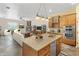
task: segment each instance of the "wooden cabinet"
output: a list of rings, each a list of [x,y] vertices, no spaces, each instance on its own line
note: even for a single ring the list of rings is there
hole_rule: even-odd
[[[48,21],[49,25],[49,28],[52,28],[52,18],[49,18],[49,23]]]
[[[50,54],[50,45],[48,45],[40,50],[38,51],[35,50],[24,43],[23,42],[22,54],[24,56],[49,56]]]
[[[54,56],[58,55],[61,51],[61,38],[58,38],[57,40],[44,47],[38,51],[33,49],[33,48],[24,43],[23,44],[22,51],[22,55],[25,56],[50,56],[50,55]],[[54,55],[52,54],[55,53]],[[54,44],[54,42],[55,42],[55,43]]]
[[[53,26],[56,24],[60,25],[60,27],[62,27],[68,25],[75,25],[76,23],[76,13],[74,13],[72,14],[64,15],[56,17],[53,17],[49,18],[49,28],[55,27]],[[59,19],[59,21],[56,20]]]
[[[63,38],[58,38],[60,39],[56,40],[56,55],[58,55],[61,51],[61,39]]]
[[[62,42],[69,45],[74,46],[76,46],[76,40],[72,39],[71,40],[69,39],[61,38],[63,39]]]
[[[61,28],[66,25],[67,21],[65,16],[61,16],[60,19],[60,26]]]
[[[64,30],[65,28],[62,27],[67,26],[71,26],[75,27],[71,30],[75,30],[73,32],[75,38],[71,39],[65,38],[64,34],[62,40],[63,38],[62,42],[63,40],[63,43],[74,46],[76,45],[76,14],[74,13],[72,14],[71,14],[60,16],[60,28],[61,26]],[[64,33],[65,35],[65,32]]]
[[[39,51],[38,50],[38,55],[41,56],[49,56],[50,54],[50,45],[48,45],[45,47]]]
[[[57,16],[49,18],[49,28],[58,28],[59,26],[59,16]]]
[[[76,14],[74,12],[73,14],[63,15],[65,16],[60,16],[60,27],[71,25],[75,25],[76,19]]]
[[[38,55],[37,51],[36,51],[24,43],[23,44],[22,51],[22,55],[25,56],[34,56]]]
[[[65,25],[75,25],[76,19],[76,14],[70,14],[66,16],[67,24]]]

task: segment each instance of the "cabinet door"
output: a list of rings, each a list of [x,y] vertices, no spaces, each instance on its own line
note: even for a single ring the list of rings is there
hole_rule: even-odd
[[[58,55],[61,51],[61,39],[60,37],[57,41],[56,39],[56,55]]]
[[[65,15],[60,17],[60,27],[66,26],[69,25],[75,25],[76,19],[76,14],[68,14],[70,15]]]
[[[75,25],[76,18],[76,14],[69,14],[71,15],[66,15],[67,24],[65,25]]]
[[[76,17],[76,15],[75,14],[71,14],[70,16],[69,14],[69,25],[75,25]]]
[[[37,56],[38,54],[38,52],[30,47],[24,43],[23,44],[22,51],[22,55],[25,56]]]
[[[40,50],[39,52],[38,50],[38,55],[41,56],[49,56],[50,54],[50,44],[48,45]]]
[[[65,26],[67,21],[65,16],[60,16],[60,27],[61,27]]]
[[[69,24],[69,20],[70,20],[69,16],[65,16],[65,26],[68,26]]]
[[[62,41],[64,41],[62,42],[68,45],[75,46],[76,46],[76,40],[72,39],[66,39],[64,37]]]
[[[50,17],[49,22],[49,28],[52,28],[52,19]]]

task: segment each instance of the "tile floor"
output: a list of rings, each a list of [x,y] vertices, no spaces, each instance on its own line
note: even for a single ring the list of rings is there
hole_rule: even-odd
[[[0,56],[21,56],[21,48],[12,38],[12,36],[0,36]]]
[[[22,52],[20,51],[22,51],[20,46],[21,45],[17,44],[17,42],[12,39],[12,36],[0,36],[0,56],[21,56]],[[62,44],[62,50],[60,54],[58,55],[61,56],[79,56],[79,48],[75,48],[71,46],[64,44]]]
[[[79,48],[78,48],[64,44],[62,44],[61,54],[60,52],[59,56],[79,56]]]

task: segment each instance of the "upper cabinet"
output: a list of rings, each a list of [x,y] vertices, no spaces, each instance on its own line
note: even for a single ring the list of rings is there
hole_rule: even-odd
[[[60,19],[60,27],[62,27],[66,25],[67,21],[65,16],[61,16]]]
[[[75,25],[76,23],[76,14],[74,13],[72,14],[71,14],[60,16],[60,27],[71,25]]]
[[[62,28],[64,26],[72,25],[72,26],[76,24],[76,13],[70,13],[72,14],[68,14],[60,16],[50,17],[49,20],[49,25],[48,23],[49,27],[50,28],[56,28],[61,27]]]
[[[54,16],[56,17],[50,17],[49,20],[49,28],[58,28],[59,26],[59,16]]]
[[[49,18],[48,24],[49,28],[52,28],[52,18],[53,17]]]
[[[66,16],[67,24],[68,25],[75,25],[76,19],[76,14],[74,13],[75,14],[70,14]]]

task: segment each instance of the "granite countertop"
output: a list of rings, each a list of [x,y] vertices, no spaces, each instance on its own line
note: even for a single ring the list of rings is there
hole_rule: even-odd
[[[29,46],[35,50],[38,51],[43,48],[49,44],[53,42],[62,36],[60,35],[56,35],[53,37],[49,37],[48,38],[49,34],[41,34],[43,35],[43,39],[36,39],[36,36],[32,36],[24,39],[22,41]]]

